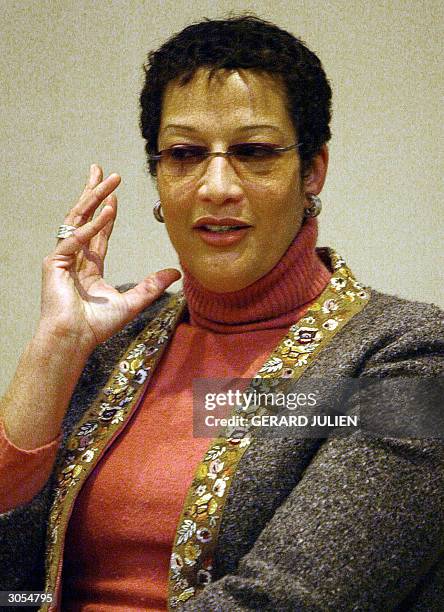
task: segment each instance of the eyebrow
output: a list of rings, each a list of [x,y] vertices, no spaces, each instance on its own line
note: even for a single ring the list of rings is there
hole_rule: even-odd
[[[245,126],[241,126],[233,131],[238,132],[244,132],[253,131],[259,129],[270,129],[277,132],[282,135],[285,135],[280,128],[274,125],[263,123],[265,124],[254,124]],[[176,129],[190,132],[191,133],[198,133],[199,129],[187,124],[169,123],[161,130],[164,132]]]

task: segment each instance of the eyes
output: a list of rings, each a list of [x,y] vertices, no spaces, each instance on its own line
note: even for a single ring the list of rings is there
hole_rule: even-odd
[[[246,161],[261,160],[273,158],[279,155],[279,146],[265,143],[238,143],[230,146],[226,152],[220,152],[215,154],[231,157],[235,157],[240,161]],[[160,153],[162,157],[169,157],[172,161],[183,162],[196,162],[201,161],[213,155],[206,147],[194,145],[177,145],[164,150]]]
[[[161,151],[157,154],[150,156],[150,160],[158,162],[166,176],[181,177],[200,177],[205,170],[205,161],[211,158],[220,156],[229,158],[233,166],[239,175],[249,178],[255,176],[268,174],[276,170],[279,166],[279,160],[282,154],[296,148],[300,147],[302,143],[295,143],[285,147],[269,143],[255,142],[231,144],[226,151],[210,151],[206,146],[187,144],[174,145]]]

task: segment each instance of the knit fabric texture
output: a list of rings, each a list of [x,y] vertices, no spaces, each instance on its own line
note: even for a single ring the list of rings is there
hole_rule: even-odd
[[[441,611],[444,607],[444,445],[438,438],[415,439],[365,435],[361,431],[348,436],[327,439],[257,438],[244,456],[229,492],[216,552],[215,567],[217,579],[198,596],[182,606],[181,610],[214,612],[258,610],[318,611],[325,610],[356,611]],[[411,382],[419,377],[434,380],[443,374],[442,312],[432,305],[415,303],[373,291],[369,304],[339,333],[301,378],[306,382],[320,378],[330,381],[331,401],[337,401],[342,382],[349,377],[366,378],[369,384],[360,402],[381,406],[389,413],[410,410],[413,419],[417,407],[411,400]],[[46,520],[53,493],[52,479],[30,504],[0,515],[0,586],[2,590],[42,590]],[[64,422],[63,441],[108,377],[119,355],[166,301],[166,295],[113,338],[97,348],[90,359],[75,392]],[[389,378],[399,382],[395,392],[382,396],[378,381]],[[358,408],[354,396],[347,398],[342,411],[352,413]]]

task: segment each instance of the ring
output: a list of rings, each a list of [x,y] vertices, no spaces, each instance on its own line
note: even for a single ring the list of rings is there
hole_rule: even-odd
[[[76,229],[78,229],[77,227],[69,225],[63,224],[61,225],[60,225],[57,231],[56,238],[61,239],[63,239],[71,237]]]

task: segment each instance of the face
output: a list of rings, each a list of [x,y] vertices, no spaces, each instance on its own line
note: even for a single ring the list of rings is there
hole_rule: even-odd
[[[298,152],[294,149],[278,156],[272,170],[252,176],[244,173],[230,158],[212,157],[205,161],[200,176],[173,177],[164,172],[160,162],[157,174],[158,188],[168,234],[183,266],[207,289],[221,293],[242,289],[262,277],[276,265],[301,227],[306,202]],[[191,81],[182,87],[175,80],[167,86],[164,97],[158,143],[159,150],[186,144],[205,146],[211,151],[226,151],[230,145],[247,142],[269,143],[285,147],[298,141],[286,105],[286,95],[280,82],[273,76],[248,70],[220,71],[209,81],[207,69],[199,69]]]

